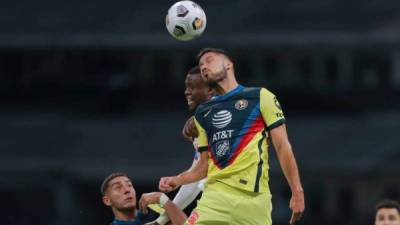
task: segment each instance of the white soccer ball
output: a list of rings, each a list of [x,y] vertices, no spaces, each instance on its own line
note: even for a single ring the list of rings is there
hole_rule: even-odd
[[[206,17],[205,13],[201,7],[196,3],[192,1],[181,1],[177,2],[169,8],[168,13],[166,17],[166,26],[170,34],[175,38],[182,41],[186,41],[191,40],[200,36],[204,32],[206,25]]]

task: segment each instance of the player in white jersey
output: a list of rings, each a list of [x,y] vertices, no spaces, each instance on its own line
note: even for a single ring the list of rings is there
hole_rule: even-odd
[[[200,72],[199,67],[196,66],[189,71],[186,77],[185,82],[185,94],[189,110],[192,112],[196,111],[197,106],[209,100],[213,95],[213,91],[206,83],[202,78]],[[173,200],[173,203],[182,209],[186,208],[198,195],[204,188],[205,179],[182,186]],[[200,158],[200,153],[196,150],[198,150],[197,139],[197,132],[194,126],[193,117],[186,122],[186,123],[184,128],[182,132],[185,138],[190,140],[193,142],[194,150],[194,159],[190,170],[195,166]],[[167,215],[164,212],[155,222],[160,225],[164,225],[168,223],[169,219]]]

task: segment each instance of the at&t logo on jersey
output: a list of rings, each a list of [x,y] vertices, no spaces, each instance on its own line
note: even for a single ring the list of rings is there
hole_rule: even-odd
[[[213,134],[213,136],[212,141],[214,142],[219,140],[228,139],[232,137],[232,132],[233,134],[234,130],[222,130],[224,131],[219,131]]]
[[[225,110],[222,110],[213,115],[212,122],[212,123],[215,127],[220,129],[225,127],[230,124],[230,123],[232,120],[232,115],[229,111]]]

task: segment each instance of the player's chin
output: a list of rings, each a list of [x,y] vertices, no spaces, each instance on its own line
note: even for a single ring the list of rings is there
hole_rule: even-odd
[[[121,206],[119,208],[120,211],[131,212],[129,211],[134,211],[136,207],[136,204],[134,203],[126,203]]]
[[[193,102],[189,102],[191,103],[188,103],[188,108],[190,111],[194,111],[196,109],[197,105],[197,104]]]

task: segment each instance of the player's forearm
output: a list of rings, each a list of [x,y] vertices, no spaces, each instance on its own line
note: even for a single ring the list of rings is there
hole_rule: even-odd
[[[177,207],[172,201],[168,201],[164,206],[164,208],[173,225],[183,225],[187,218],[187,217],[182,210]]]
[[[303,190],[300,179],[298,167],[290,143],[285,143],[280,146],[276,146],[278,158],[284,174],[287,180],[292,192],[292,194],[298,194],[303,192]]]
[[[200,162],[191,170],[187,171],[186,171],[178,175],[179,180],[179,184],[182,185],[191,183],[196,182],[206,177],[207,175],[208,164],[204,165],[205,164],[201,165]]]
[[[191,183],[196,182],[206,177],[207,176],[208,168],[208,154],[207,152],[203,152],[200,154],[200,158],[196,165],[189,170],[182,173],[177,176],[179,181],[178,182],[179,185],[182,185]]]

